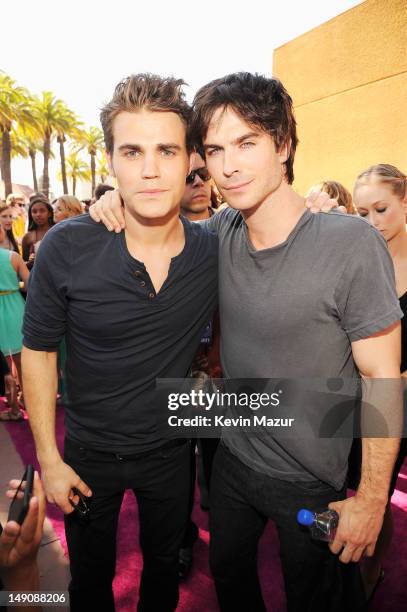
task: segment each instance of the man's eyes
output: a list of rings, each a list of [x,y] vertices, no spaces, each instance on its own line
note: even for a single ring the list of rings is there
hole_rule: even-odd
[[[171,149],[161,149],[160,153],[161,153],[162,156],[167,157],[172,157],[175,155],[175,151]]]
[[[206,155],[210,157],[211,157],[217,154],[221,149],[217,147],[212,147],[214,148],[208,149],[206,151]]]
[[[125,157],[131,159],[137,157],[140,153],[140,151],[134,150],[129,150],[125,152]]]
[[[221,148],[215,147],[206,150],[206,155],[210,157],[211,157],[218,154],[221,150]],[[251,141],[245,141],[239,145],[239,148],[245,150],[249,149],[254,146],[255,146],[255,143]]]
[[[138,157],[141,155],[141,151],[135,150],[130,150],[125,152],[125,157],[129,159],[133,159]],[[164,157],[172,157],[176,154],[175,153],[172,149],[161,149],[160,151],[160,155]]]
[[[376,211],[379,213],[383,213],[387,210],[385,206],[384,208],[379,208],[381,209],[377,208]]]

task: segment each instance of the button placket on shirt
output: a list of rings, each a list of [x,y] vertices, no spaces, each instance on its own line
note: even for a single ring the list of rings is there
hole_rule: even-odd
[[[134,270],[134,275],[137,279],[141,279],[139,285],[143,288],[147,286],[147,282],[142,278],[143,276],[143,271],[139,270]],[[147,296],[149,300],[155,299],[156,295],[154,291],[148,290]]]

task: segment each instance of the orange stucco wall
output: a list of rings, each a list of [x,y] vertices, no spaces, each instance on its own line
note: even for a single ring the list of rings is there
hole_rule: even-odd
[[[383,162],[392,163],[407,172],[407,0],[368,0],[361,4],[282,46],[273,52],[273,74],[282,80],[293,99],[298,126],[299,144],[295,164],[295,189],[304,194],[311,185],[325,179],[338,180],[351,190],[356,175],[371,164]]]

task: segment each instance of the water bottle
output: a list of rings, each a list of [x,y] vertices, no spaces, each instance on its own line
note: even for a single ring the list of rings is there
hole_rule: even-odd
[[[297,515],[297,520],[299,524],[309,527],[312,538],[323,541],[330,542],[334,540],[339,520],[339,515],[335,510],[327,509],[317,512],[313,512],[306,509],[301,509]]]

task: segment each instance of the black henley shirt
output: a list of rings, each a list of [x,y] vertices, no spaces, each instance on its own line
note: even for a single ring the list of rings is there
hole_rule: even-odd
[[[70,400],[66,406],[66,434],[69,439],[93,449],[126,454],[148,451],[161,445],[157,412],[167,407],[158,405],[155,384],[156,378],[182,378],[186,376],[204,330],[212,315],[217,302],[218,246],[216,234],[181,217],[185,232],[185,245],[183,251],[171,261],[169,275],[157,294],[144,265],[131,256],[126,246],[125,233],[110,233],[86,214],[60,223],[49,231],[42,242],[30,277],[23,329],[25,347],[40,351],[56,351],[65,335],[67,347],[66,374]]]

